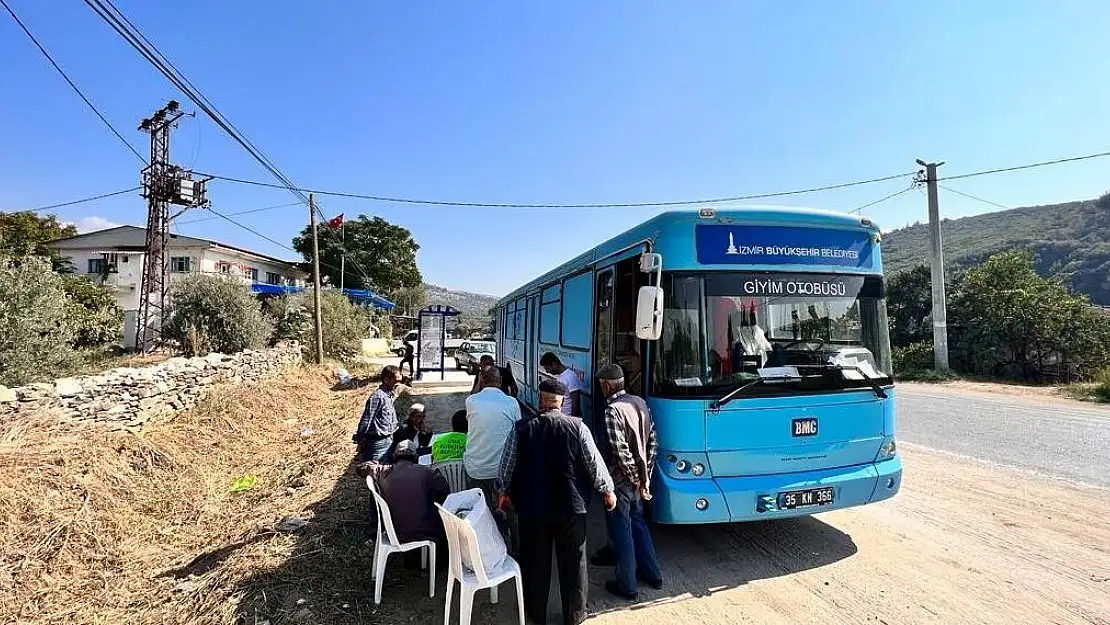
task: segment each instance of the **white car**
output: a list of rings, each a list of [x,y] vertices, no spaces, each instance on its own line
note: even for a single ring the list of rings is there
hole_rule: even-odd
[[[484,355],[494,356],[496,344],[492,341],[465,341],[454,353],[455,362],[458,369],[465,369],[470,373],[474,373],[477,371],[479,359]]]

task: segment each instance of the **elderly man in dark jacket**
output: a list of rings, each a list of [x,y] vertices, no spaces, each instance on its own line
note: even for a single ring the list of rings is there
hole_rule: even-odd
[[[505,445],[499,472],[499,507],[504,509],[512,504],[519,516],[520,554],[525,612],[534,623],[545,624],[554,546],[558,572],[564,625],[579,625],[587,617],[586,518],[587,506],[594,492],[600,493],[608,511],[616,506],[612,479],[587,427],[581,419],[565,415],[560,408],[568,391],[566,385],[557,379],[544,379],[539,386],[541,415],[517,422]]]
[[[434,540],[446,550],[445,532],[434,504],[442,504],[451,491],[444,478],[430,468],[417,463],[416,448],[411,440],[404,440],[398,443],[394,452],[394,465],[370,462],[359,465],[358,472],[361,476],[371,475],[379,492],[388,506],[398,539],[403,542]]]

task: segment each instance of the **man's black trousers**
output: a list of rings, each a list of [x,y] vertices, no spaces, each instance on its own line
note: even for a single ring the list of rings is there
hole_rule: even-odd
[[[585,620],[588,584],[586,550],[586,514],[580,514],[560,518],[519,516],[518,520],[520,532],[520,564],[522,569],[525,612],[531,620],[537,623],[546,623],[547,604],[552,566],[552,547],[554,547],[558,573],[564,625],[577,625]]]

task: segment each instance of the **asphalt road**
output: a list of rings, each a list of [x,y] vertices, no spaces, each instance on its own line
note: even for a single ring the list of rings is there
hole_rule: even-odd
[[[898,440],[1002,464],[1035,471],[1045,475],[1079,480],[1088,484],[1110,488],[1110,408],[1067,401],[988,394],[960,389],[926,386],[902,385],[897,388]]]

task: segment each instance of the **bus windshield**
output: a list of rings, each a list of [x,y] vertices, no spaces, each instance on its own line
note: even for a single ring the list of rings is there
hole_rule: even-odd
[[[791,394],[868,387],[864,375],[885,384],[892,382],[887,317],[881,277],[860,275],[735,272],[674,273],[664,274],[665,304],[663,335],[654,348],[653,395],[665,397],[717,397],[759,376],[759,369],[769,367],[796,367],[802,377],[796,383],[752,386],[751,394]],[[855,375],[840,371],[848,367]]]

